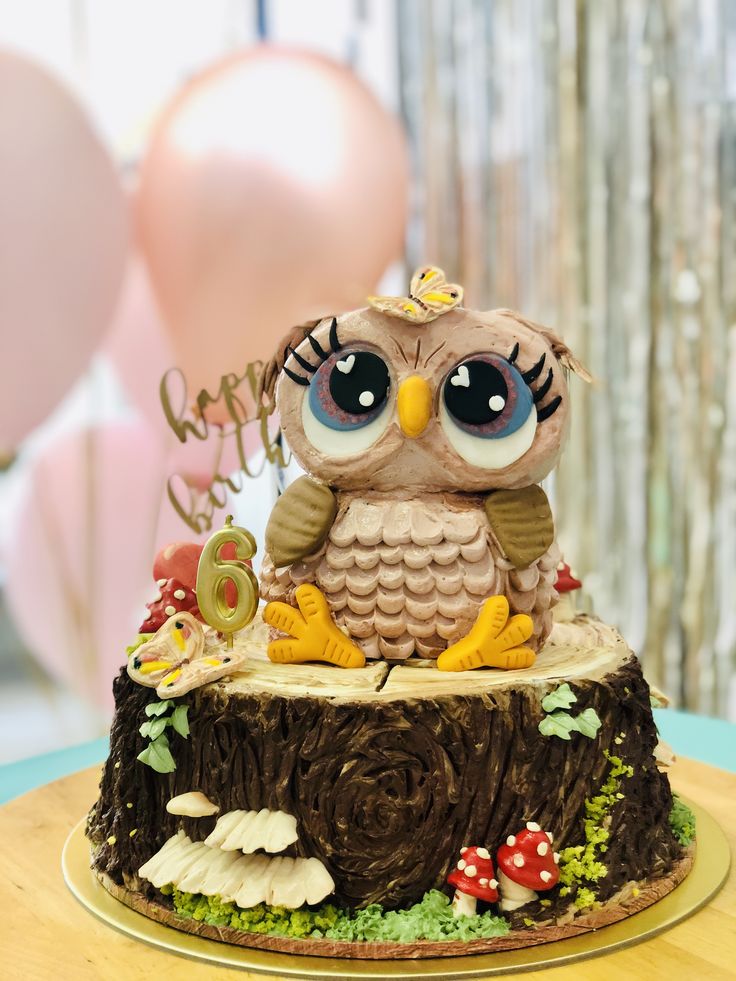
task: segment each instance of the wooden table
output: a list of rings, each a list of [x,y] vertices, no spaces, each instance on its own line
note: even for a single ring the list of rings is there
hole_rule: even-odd
[[[61,875],[60,858],[65,839],[96,797],[99,768],[93,767],[25,794],[0,809],[0,976],[9,981],[130,981],[159,978],[168,981],[201,981],[227,977],[244,981],[262,976],[194,962],[148,947],[112,930],[87,912],[69,893]],[[522,975],[530,981],[543,978],[553,981],[612,981],[667,978],[728,979],[736,978],[736,879],[733,871],[727,884],[708,906],[673,929],[652,940],[596,959]],[[697,801],[719,821],[734,851],[736,844],[736,775],[681,758],[671,772],[673,787]]]

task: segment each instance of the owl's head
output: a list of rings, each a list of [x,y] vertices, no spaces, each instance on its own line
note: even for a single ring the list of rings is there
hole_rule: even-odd
[[[341,490],[481,491],[522,487],[541,481],[558,461],[569,419],[567,369],[588,377],[559,336],[509,310],[475,312],[447,303],[452,309],[428,316],[411,316],[412,295],[393,306],[386,301],[296,330],[277,360],[276,403],[285,437],[298,462],[307,472]]]

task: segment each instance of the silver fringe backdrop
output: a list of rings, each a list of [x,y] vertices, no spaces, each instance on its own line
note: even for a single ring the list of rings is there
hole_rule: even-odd
[[[593,389],[573,381],[576,420],[553,489],[563,551],[595,599],[596,612],[618,625],[643,658],[648,677],[689,710],[736,716],[736,529],[736,4],[723,0],[400,0],[397,5],[402,110],[409,130],[417,178],[407,265],[432,260],[463,285],[472,304],[516,307],[536,319],[556,326],[598,379]]]

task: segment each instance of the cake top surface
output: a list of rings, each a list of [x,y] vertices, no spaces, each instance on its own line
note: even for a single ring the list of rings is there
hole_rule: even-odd
[[[267,656],[268,631],[259,617],[234,639],[234,648],[240,664],[238,670],[226,679],[213,683],[226,696],[265,691],[286,696],[322,697],[348,701],[389,701],[420,696],[438,696],[479,693],[511,688],[530,687],[547,688],[551,685],[568,681],[598,681],[626,660],[635,656],[615,629],[593,618],[579,615],[573,622],[555,625],[550,639],[531,669],[500,671],[470,671],[448,674],[434,670],[433,662],[417,659],[405,664],[390,665],[382,660],[357,669],[337,669],[331,665],[311,664],[273,664]]]

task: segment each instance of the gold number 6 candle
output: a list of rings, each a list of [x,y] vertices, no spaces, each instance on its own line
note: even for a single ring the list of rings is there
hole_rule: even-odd
[[[254,618],[258,604],[259,589],[256,577],[246,561],[255,555],[257,548],[253,535],[245,529],[232,524],[232,516],[228,514],[224,527],[209,538],[199,559],[196,583],[197,602],[201,613],[207,623],[225,635],[227,647],[233,647],[233,633],[243,628]],[[236,592],[235,606],[230,606],[226,596],[226,587],[229,580],[234,584]],[[235,545],[236,558],[224,559],[221,555],[223,547],[231,543]]]

